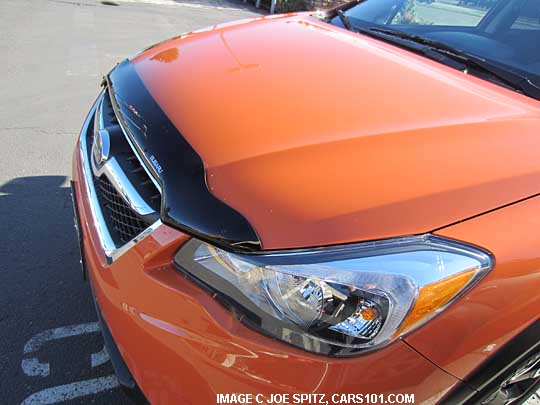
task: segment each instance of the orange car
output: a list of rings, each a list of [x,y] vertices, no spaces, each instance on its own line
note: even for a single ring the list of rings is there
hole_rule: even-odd
[[[330,11],[264,17],[185,34],[154,46],[119,64],[104,78],[103,87],[82,128],[74,156],[72,185],[84,264],[92,286],[106,343],[121,385],[155,404],[270,403],[516,403],[536,391],[540,373],[540,44],[540,1],[516,0],[474,2],[369,0],[351,2]]]

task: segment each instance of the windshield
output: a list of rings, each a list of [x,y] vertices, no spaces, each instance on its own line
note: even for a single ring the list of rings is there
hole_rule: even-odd
[[[498,67],[521,75],[536,85],[540,85],[540,0],[366,0],[342,9],[343,13],[332,18],[331,23],[340,26],[359,30],[376,28],[396,31],[423,38],[442,44],[478,57]]]

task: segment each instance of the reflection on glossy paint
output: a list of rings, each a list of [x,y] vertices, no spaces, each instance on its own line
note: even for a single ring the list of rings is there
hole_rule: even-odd
[[[230,342],[230,344],[236,346],[242,350],[246,352],[246,354],[228,353],[225,358],[225,359],[222,363],[223,366],[228,368],[232,367],[235,363],[237,358],[251,358],[255,359],[259,357],[256,353],[246,348],[245,348],[238,344],[233,342]]]
[[[189,334],[177,326],[163,320],[158,319],[144,313],[138,311],[136,307],[132,306],[125,302],[122,302],[121,305],[123,311],[133,316],[137,317],[146,322],[160,329],[179,336],[184,337],[189,337]]]
[[[123,110],[130,113],[130,115],[126,114],[123,115],[123,119],[136,128],[141,133],[146,137],[147,136],[148,128],[144,121],[144,120],[139,111],[132,104],[122,100],[117,94],[116,98],[118,103],[122,103],[127,109]],[[135,119],[141,121],[141,125],[134,120]]]
[[[220,38],[224,45],[227,50],[232,57],[235,61],[238,66],[233,68],[228,69],[229,72],[237,72],[245,69],[258,68],[260,64],[246,64],[241,62],[240,59],[234,52],[225,38],[223,30],[221,33],[220,31]]]
[[[139,317],[144,321],[158,328],[181,337],[189,337],[189,334],[177,326],[165,321],[155,318],[143,313],[139,313]]]
[[[167,49],[153,56],[153,57],[149,59],[165,63],[169,63],[172,62],[178,58],[179,53],[178,48],[174,47]]]
[[[312,391],[313,393],[317,392],[323,383],[328,372],[329,366],[328,362],[324,364],[325,367],[323,372],[319,381]]]
[[[201,354],[201,345],[206,347],[206,356],[213,361],[218,360],[219,364],[223,367],[237,370],[246,376],[254,380],[268,384],[275,384],[282,387],[289,387],[289,386],[270,380],[266,372],[261,373],[256,366],[262,359],[261,355],[267,355],[276,358],[288,358],[288,355],[274,352],[264,351],[258,353],[238,343],[230,341],[226,342],[213,341],[209,341],[201,336],[191,334],[178,326],[166,321],[138,311],[136,307],[130,305],[123,301],[121,305],[123,311],[137,317],[147,323],[164,331],[182,338],[188,338],[183,342],[188,343],[195,344],[194,349]],[[313,386],[313,393],[317,390],[324,381],[328,371],[329,365],[325,361],[321,376]]]
[[[494,343],[486,346],[483,350],[483,352],[488,353],[489,353],[495,350],[497,346],[498,345]]]
[[[274,357],[281,358],[285,359],[289,357],[287,354],[283,353],[270,352],[266,351],[262,351],[259,353],[264,354]]]
[[[265,379],[257,375],[250,373],[246,370],[241,370],[244,374],[253,379],[270,384],[272,384],[272,381]]]

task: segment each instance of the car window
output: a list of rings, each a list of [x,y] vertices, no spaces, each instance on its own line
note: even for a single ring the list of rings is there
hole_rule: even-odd
[[[515,78],[518,86],[522,83],[531,83],[540,90],[540,0],[364,0],[346,7],[343,16],[353,29],[396,31],[410,37],[423,38],[434,43],[442,44],[464,54],[478,57],[483,61],[509,72]],[[335,15],[330,23],[344,27],[343,19]]]
[[[540,1],[536,0],[527,0],[524,5],[514,23],[512,24],[511,29],[524,30],[540,30]]]
[[[457,1],[437,0],[420,0],[406,2],[405,6],[399,10],[391,21],[390,25],[416,24],[427,25],[450,26],[477,27],[487,13],[490,7],[494,5],[495,1],[485,0],[461,0]]]
[[[347,11],[350,18],[374,22],[383,25],[401,25],[406,24],[473,27],[478,25],[491,8],[501,0],[372,0],[362,2]]]

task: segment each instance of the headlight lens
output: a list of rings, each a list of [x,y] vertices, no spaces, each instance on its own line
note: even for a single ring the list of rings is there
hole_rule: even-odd
[[[431,235],[423,235],[334,247],[251,254],[238,254],[228,252],[193,238],[183,246],[175,257],[176,265],[207,287],[246,324],[262,332],[307,350],[330,355],[347,355],[382,346],[425,322],[441,311],[491,269],[492,261],[489,254],[480,249]]]

